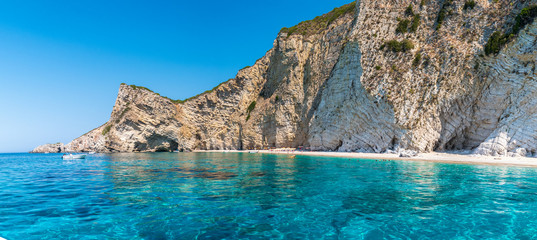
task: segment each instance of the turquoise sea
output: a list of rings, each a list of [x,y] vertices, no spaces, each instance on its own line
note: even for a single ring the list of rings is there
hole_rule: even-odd
[[[9,240],[20,239],[537,239],[537,169],[531,168],[449,164],[418,162],[368,160],[320,157],[238,153],[139,153],[131,154],[90,155],[85,160],[61,160],[61,154],[0,154],[0,236]]]

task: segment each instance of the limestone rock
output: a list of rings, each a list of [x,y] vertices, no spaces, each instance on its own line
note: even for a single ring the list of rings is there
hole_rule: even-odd
[[[252,66],[239,71],[236,77],[221,84],[214,89],[184,101],[173,101],[142,87],[121,85],[110,121],[64,146],[65,151],[131,152],[208,149],[225,150],[273,147],[310,147],[314,150],[339,151],[394,152],[405,148],[409,156],[419,152],[454,150],[474,150],[474,154],[532,156],[537,154],[537,82],[535,69],[537,56],[537,23],[529,24],[496,55],[485,56],[482,49],[493,32],[508,29],[521,9],[537,2],[533,1],[478,1],[474,9],[463,9],[464,1],[426,1],[421,6],[420,1],[363,0],[279,33],[271,49]],[[402,19],[415,20],[420,23],[414,31],[409,28],[407,33],[397,33],[396,29]],[[392,51],[388,41],[412,42],[413,47],[404,51]],[[438,24],[437,17],[441,9],[448,10],[443,22]],[[414,7],[414,16],[405,15],[405,9],[411,3]]]
[[[62,152],[64,148],[64,144],[62,143],[56,143],[54,144],[45,144],[37,147],[31,151],[29,152],[32,153],[57,153]]]
[[[537,73],[535,69],[537,58],[537,22],[535,22],[520,32],[517,40],[505,47],[497,57],[485,59],[484,63],[490,70],[485,74],[487,78],[486,87],[476,105],[477,110],[474,117],[476,123],[472,129],[470,140],[475,145],[479,144],[474,153],[484,155],[513,155],[518,156],[533,155],[537,154]]]
[[[399,151],[399,157],[409,158],[414,157],[418,155],[418,152],[413,150],[405,150],[403,149]]]

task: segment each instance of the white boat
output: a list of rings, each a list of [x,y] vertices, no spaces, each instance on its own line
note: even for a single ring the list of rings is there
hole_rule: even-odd
[[[250,150],[249,153],[259,153],[259,151],[257,150]]]
[[[62,159],[66,160],[77,159],[85,159],[86,155],[84,154],[75,155],[71,154],[64,154],[62,157]]]

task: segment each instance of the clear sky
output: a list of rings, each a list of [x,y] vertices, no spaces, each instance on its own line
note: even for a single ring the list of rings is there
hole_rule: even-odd
[[[172,99],[183,99],[212,88],[221,82],[234,77],[237,71],[246,65],[252,65],[270,49],[277,34],[282,27],[288,27],[322,14],[352,1],[350,0],[327,0],[217,1],[141,1],[87,0],[22,1],[1,1],[0,9],[0,152],[26,152],[43,143],[67,142],[106,122],[112,110],[120,83],[134,84],[144,86]]]

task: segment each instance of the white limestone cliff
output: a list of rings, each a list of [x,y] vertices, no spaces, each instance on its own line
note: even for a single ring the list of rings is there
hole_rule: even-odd
[[[404,150],[421,152],[466,149],[474,149],[476,154],[493,155],[535,155],[537,151],[536,49],[537,24],[529,24],[496,54],[485,55],[483,49],[493,32],[508,30],[519,11],[537,1],[495,1],[477,0],[474,9],[464,9],[465,1],[425,1],[365,0],[342,7],[318,18],[281,31],[268,52],[251,67],[240,70],[235,78],[228,80],[212,90],[185,101],[173,101],[142,87],[121,85],[110,121],[65,145],[63,151],[129,152],[207,149],[242,149],[272,147],[310,147],[315,150],[380,152]],[[389,40],[411,40],[414,48],[401,52],[391,51],[386,45]],[[419,24],[416,30],[400,34],[396,30],[401,20],[413,20],[419,13]],[[440,24],[437,17],[445,10],[444,19]],[[405,9],[412,4],[412,15]]]

